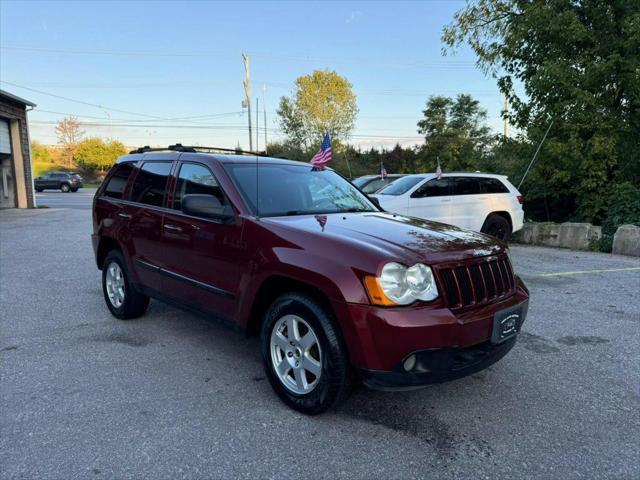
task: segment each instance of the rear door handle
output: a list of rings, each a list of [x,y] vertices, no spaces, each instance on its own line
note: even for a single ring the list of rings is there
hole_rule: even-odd
[[[118,216],[121,218],[126,219],[130,219],[132,218],[131,215],[124,213],[118,213]]]
[[[183,231],[182,228],[174,225],[169,224],[165,224],[163,228],[167,231],[172,232],[179,233]]]

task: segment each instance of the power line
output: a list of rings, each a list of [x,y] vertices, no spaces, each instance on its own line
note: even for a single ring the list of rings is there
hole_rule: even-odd
[[[455,60],[438,60],[419,62],[408,60],[396,60],[387,63],[381,62],[379,58],[345,57],[329,57],[301,55],[290,55],[267,52],[250,51],[246,53],[259,58],[264,58],[288,62],[295,61],[310,62],[327,62],[356,64],[387,68],[414,68],[447,69],[455,70],[476,68],[475,62]],[[218,56],[222,54],[234,55],[238,54],[232,50],[217,51],[185,52],[178,53],[168,52],[110,50],[90,49],[85,50],[79,49],[60,49],[26,46],[20,46],[2,45],[0,49],[39,53],[74,55],[97,55],[143,57],[159,57],[192,58]]]
[[[163,118],[161,117],[145,114],[123,110],[83,101],[50,93],[13,83],[8,81],[0,80],[0,83],[2,83],[37,93],[57,98],[76,103],[94,107],[132,115],[141,116],[158,120],[163,120]]]

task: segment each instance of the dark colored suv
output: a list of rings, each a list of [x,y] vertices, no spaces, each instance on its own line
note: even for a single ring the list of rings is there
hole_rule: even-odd
[[[82,186],[82,181],[80,175],[63,172],[50,172],[34,179],[34,187],[37,192],[41,192],[46,189],[51,189],[60,190],[65,193],[70,192],[77,192]]]
[[[331,169],[318,170],[303,163],[251,155],[225,155],[192,147],[173,146],[161,152],[142,148],[118,160],[95,195],[93,209],[94,232],[92,238],[98,268],[102,270],[104,298],[113,315],[123,320],[143,315],[152,296],[233,323],[249,335],[259,335],[266,374],[275,391],[287,405],[306,413],[320,413],[346,397],[351,379],[358,378],[374,389],[406,389],[457,378],[479,371],[502,358],[514,345],[527,311],[529,291],[513,272],[505,244],[485,235],[423,220],[383,212],[349,182]]]

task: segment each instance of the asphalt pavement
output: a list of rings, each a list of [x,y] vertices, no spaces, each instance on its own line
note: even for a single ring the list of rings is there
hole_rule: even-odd
[[[36,204],[41,207],[79,209],[91,209],[93,197],[96,191],[96,188],[82,188],[75,192],[69,192],[65,193],[58,190],[46,190],[40,193],[36,193]]]
[[[154,301],[144,317],[123,323],[111,317],[104,303],[89,237],[91,229],[90,195],[84,207],[0,212],[0,478],[327,478],[640,478],[640,260],[606,254],[517,246],[511,248],[515,267],[532,291],[529,315],[514,351],[493,367],[467,378],[410,392],[382,393],[359,388],[338,410],[310,418],[286,408],[272,391],[263,374],[257,339],[247,339],[219,324]],[[53,197],[73,202],[83,194],[46,194],[37,199],[54,207]]]

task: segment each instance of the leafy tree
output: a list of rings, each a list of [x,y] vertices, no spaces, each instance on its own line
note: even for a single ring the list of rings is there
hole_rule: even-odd
[[[76,119],[72,117],[68,117],[58,122],[55,128],[55,131],[58,137],[58,142],[63,148],[63,159],[67,162],[67,166],[71,169],[75,152],[85,132],[81,129],[80,122]]]
[[[31,143],[31,151],[33,163],[52,163],[52,158],[51,153],[48,148],[34,139]]]
[[[418,132],[425,136],[425,144],[422,150],[423,169],[434,169],[438,158],[445,169],[452,170],[478,169],[481,159],[488,153],[492,140],[489,127],[486,125],[487,111],[481,108],[478,100],[473,99],[470,95],[461,94],[454,98],[442,96],[432,96],[427,100],[426,107],[423,111],[424,118],[418,122]]]
[[[576,206],[575,212],[567,216],[588,221],[600,222],[606,213],[610,191],[625,179],[637,187],[640,183],[640,14],[640,2],[624,0],[549,0],[545,1],[505,0],[479,0],[469,4],[455,15],[455,21],[444,29],[443,39],[449,50],[463,43],[468,43],[477,55],[479,66],[496,78],[500,89],[509,99],[512,108],[510,119],[515,125],[524,130],[531,141],[537,143],[551,121],[553,126],[537,162],[523,186],[528,198],[539,198],[543,189],[557,200],[562,195],[569,195]]]
[[[347,139],[354,126],[355,118],[358,111],[356,103],[356,97],[352,90],[352,86],[345,78],[330,70],[315,70],[312,74],[299,77],[295,82],[295,89],[292,97],[281,97],[277,112],[280,118],[280,125],[290,142],[304,149],[316,148],[328,130],[334,143]]]
[[[122,143],[118,141],[112,140],[105,142],[99,138],[88,138],[80,143],[77,147],[74,158],[78,165],[85,170],[97,170],[103,172],[114,164],[118,157],[126,153],[126,149]]]

